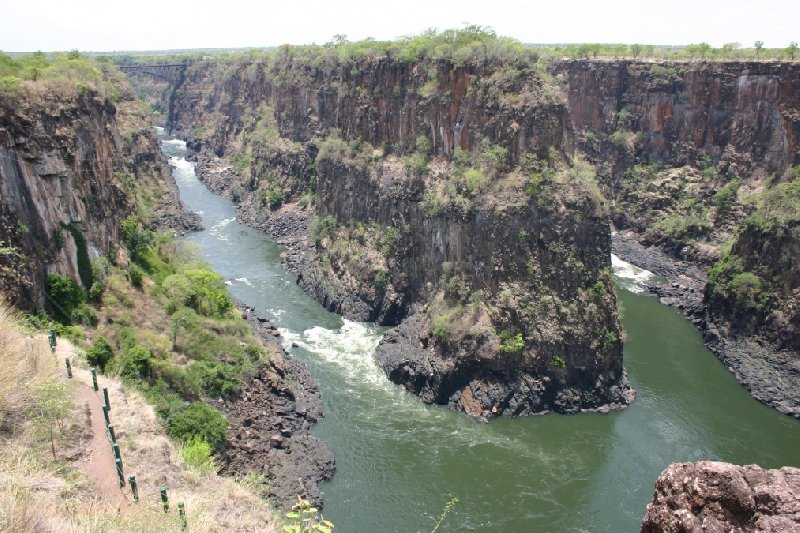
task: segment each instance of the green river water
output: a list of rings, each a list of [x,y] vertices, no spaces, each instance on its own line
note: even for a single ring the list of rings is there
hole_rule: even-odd
[[[479,422],[439,406],[427,406],[388,381],[371,358],[383,332],[373,325],[351,322],[327,311],[304,293],[280,265],[280,249],[268,236],[237,223],[231,202],[209,192],[195,177],[192,163],[184,161],[185,144],[162,135],[162,148],[171,160],[184,203],[201,214],[206,229],[186,238],[201,245],[206,259],[229,283],[231,292],[279,327],[288,350],[310,368],[321,389],[326,416],[313,431],[328,443],[336,458],[337,471],[332,481],[324,484],[324,516],[335,523],[337,533],[428,532],[450,498],[459,498],[442,531],[543,532],[637,532],[658,475],[670,462],[716,460],[774,468],[785,465],[800,466],[800,423],[753,400],[716,358],[704,347],[699,332],[677,312],[640,293],[639,279],[648,274],[615,259],[620,289],[618,295],[624,308],[625,364],[638,399],[625,411],[608,414],[557,415]]]

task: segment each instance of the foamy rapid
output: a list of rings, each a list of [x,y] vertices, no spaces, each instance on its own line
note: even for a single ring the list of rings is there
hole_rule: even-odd
[[[370,325],[343,319],[343,324],[341,328],[334,330],[318,326],[308,329],[301,335],[284,328],[279,328],[286,350],[295,345],[320,357],[324,360],[341,366],[352,378],[384,387],[393,387],[375,363],[373,359],[373,354],[383,336],[375,327]]]
[[[612,265],[615,276],[619,279],[624,288],[632,292],[641,293],[647,291],[648,281],[655,277],[652,272],[638,267],[621,259],[615,255],[611,254]]]

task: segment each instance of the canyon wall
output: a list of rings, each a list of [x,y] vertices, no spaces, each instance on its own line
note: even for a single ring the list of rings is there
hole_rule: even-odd
[[[154,218],[154,227],[192,227],[193,223],[183,212],[159,150],[150,122],[129,93],[115,103],[105,95],[90,88],[31,86],[16,94],[4,94],[0,101],[0,227],[3,251],[0,255],[0,289],[12,305],[30,311],[48,306],[43,288],[47,274],[57,272],[85,285],[89,265],[80,263],[84,251],[92,259],[103,255],[115,259],[120,239],[120,223],[135,210],[135,197],[140,194]]]
[[[730,62],[696,63],[613,61],[567,61],[551,66],[550,71],[563,83],[576,129],[576,144],[597,167],[603,189],[613,201],[613,220],[620,233],[617,242],[619,255],[636,249],[623,241],[628,237],[681,261],[673,266],[649,259],[647,251],[625,257],[670,279],[672,286],[655,288],[666,302],[677,304],[702,329],[707,344],[758,399],[794,416],[800,416],[800,380],[795,369],[800,358],[800,290],[797,254],[800,242],[800,67],[795,63]]]
[[[480,374],[474,365],[462,372],[442,354],[482,353],[483,340],[461,324],[471,291],[481,291],[495,336],[490,335],[493,357],[512,347],[509,338],[523,334],[523,352],[550,362],[549,380],[567,352],[582,351],[574,346],[544,341],[528,324],[557,322],[544,305],[519,304],[532,312],[500,311],[502,291],[575,302],[609,267],[593,253],[608,243],[603,229],[608,216],[620,232],[618,254],[633,249],[620,240],[631,239],[646,252],[627,259],[648,259],[648,250],[660,250],[678,262],[658,272],[679,284],[655,289],[704,330],[706,341],[756,397],[786,412],[798,413],[791,370],[797,355],[800,326],[796,261],[800,104],[800,70],[794,63],[702,63],[615,61],[560,61],[544,67],[516,62],[401,61],[367,56],[343,61],[286,49],[272,57],[198,62],[188,69],[186,82],[176,91],[170,125],[205,159],[227,156],[235,176],[223,188],[248,211],[250,221],[267,226],[287,202],[312,205],[318,222],[306,260],[293,259],[301,284],[327,307],[351,317],[394,325],[416,312],[419,335],[403,327],[389,335],[377,354],[390,376],[435,402],[458,404],[467,379],[471,393],[492,396],[477,411],[504,410],[510,401],[490,385],[465,377]],[[564,200],[565,188],[557,191],[555,202],[542,201],[541,176],[575,174],[576,147],[595,168],[605,208],[578,221],[581,201]],[[569,243],[570,258],[590,272],[574,291],[549,293],[556,282],[536,277],[560,262],[547,260],[535,247],[550,251],[555,241]],[[593,341],[579,341],[597,352],[599,338],[613,347],[619,330],[603,297],[599,321],[568,322],[572,331],[592,331]],[[470,190],[464,170],[480,170],[491,179],[482,190]],[[434,322],[448,316],[457,340]],[[783,383],[780,395],[764,392],[775,379]],[[486,154],[500,154],[500,166],[486,165]],[[562,274],[573,281],[582,277],[568,267]],[[566,189],[583,189],[584,200],[593,196],[573,181]],[[585,370],[581,355],[568,368]],[[459,279],[466,288],[447,291]],[[764,373],[761,363],[769,358],[771,370]]]
[[[281,53],[272,58],[198,62],[189,66],[184,83],[177,88],[169,126],[195,150],[206,181],[239,202],[243,220],[275,229],[266,219],[282,217],[289,210],[315,210],[302,260],[290,250],[299,283],[325,306],[352,318],[396,325],[376,354],[390,378],[431,402],[442,403],[480,417],[620,407],[632,399],[622,367],[621,336],[611,276],[608,203],[597,188],[592,167],[576,153],[567,101],[539,65],[523,62],[457,64],[448,60],[403,62],[383,57],[342,61],[306,60]],[[220,169],[216,158],[225,156],[230,168]]]

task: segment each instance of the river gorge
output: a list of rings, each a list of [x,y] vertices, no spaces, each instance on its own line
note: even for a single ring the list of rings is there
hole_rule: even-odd
[[[267,235],[239,223],[233,203],[208,191],[197,179],[184,142],[161,133],[162,151],[168,156],[184,202],[201,215],[206,229],[186,236],[186,240],[201,245],[204,258],[226,279],[231,293],[279,328],[286,350],[308,366],[320,387],[326,415],[313,429],[333,450],[338,468],[331,482],[323,483],[325,516],[334,522],[338,531],[428,531],[449,499],[459,498],[448,523],[451,531],[568,531],[605,532],[638,531],[655,479],[666,466],[677,461],[718,460],[741,464],[756,463],[766,468],[800,464],[800,428],[797,421],[754,400],[704,345],[700,334],[679,312],[642,293],[648,273],[612,257],[624,333],[625,366],[637,397],[628,408],[606,414],[587,413],[516,418],[503,417],[486,424],[441,406],[427,405],[389,381],[372,357],[384,328],[344,319],[326,310],[300,288],[280,264],[281,248]]]

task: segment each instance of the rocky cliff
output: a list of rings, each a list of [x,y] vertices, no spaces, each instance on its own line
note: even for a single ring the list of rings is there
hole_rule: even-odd
[[[596,186],[593,168],[575,153],[567,101],[538,64],[522,57],[514,61],[399,60],[388,57],[341,58],[286,49],[272,57],[194,63],[176,93],[170,127],[189,140],[213,189],[226,192],[241,205],[244,220],[265,228],[288,211],[314,210],[306,249],[288,252],[301,284],[327,307],[354,318],[401,326],[389,333],[376,354],[390,378],[432,402],[443,403],[477,416],[518,415],[553,410],[568,412],[625,405],[632,397],[622,367],[621,338],[611,277],[608,204]]]
[[[577,144],[597,166],[602,186],[614,203],[614,222],[620,232],[616,252],[670,279],[670,285],[653,288],[667,302],[679,305],[703,331],[708,344],[757,398],[795,416],[800,415],[800,389],[796,368],[800,357],[797,268],[800,143],[800,67],[793,63],[647,63],[627,61],[567,61],[550,68],[564,85],[576,129]],[[657,248],[677,260],[672,266],[657,257]],[[651,250],[624,242],[631,238]]]
[[[602,218],[586,217],[581,228],[564,220],[581,203],[557,200],[551,217],[538,201],[524,201],[540,195],[541,178],[565,172],[576,146],[596,168],[600,189],[610,203],[610,216],[619,231],[614,247],[629,260],[658,266],[670,283],[653,289],[667,303],[678,305],[704,332],[708,344],[756,397],[788,413],[799,413],[796,376],[798,316],[795,249],[800,120],[800,69],[792,63],[702,63],[615,61],[568,61],[551,64],[547,72],[527,61],[413,61],[365,55],[340,59],[336,47],[313,51],[285,48],[272,57],[196,63],[175,96],[171,126],[191,140],[201,159],[228,158],[234,180],[219,186],[240,202],[250,223],[267,228],[285,203],[312,205],[317,216],[311,254],[302,262],[299,253],[290,254],[303,286],[329,308],[357,318],[395,324],[422,305],[421,334],[400,339],[392,332],[378,353],[389,374],[430,400],[458,404],[464,378],[477,372],[422,355],[431,345],[434,352],[458,354],[467,331],[450,311],[465,315],[470,291],[483,291],[498,347],[521,332],[526,350],[541,338],[520,324],[548,313],[541,307],[524,318],[517,308],[505,322],[496,297],[504,290],[547,297],[548,281],[528,288],[502,286],[521,272],[491,271],[493,261],[508,265],[525,256],[533,272],[553,266],[524,246],[512,252],[508,227],[523,235],[539,234],[573,243],[572,253],[602,245],[604,237],[586,228],[603,226]],[[599,319],[593,338],[618,336],[612,320]],[[602,282],[600,261],[581,259],[593,282]],[[549,348],[543,359],[558,362],[575,346]],[[454,345],[447,331],[433,326],[444,317],[460,332]],[[413,359],[388,355],[390,340]],[[465,282],[461,293],[445,290],[454,277]],[[539,217],[552,222],[551,232],[529,223]],[[500,409],[504,402],[485,401],[480,410]],[[471,380],[470,393],[492,389]],[[558,302],[574,300],[575,294],[559,293]],[[464,350],[480,353],[480,340]],[[459,385],[442,385],[457,373]]]
[[[158,147],[152,127],[130,94],[117,94],[114,103],[106,94],[94,89],[29,84],[17,92],[0,94],[0,220],[2,253],[0,257],[0,288],[11,303],[25,310],[45,308],[44,279],[48,273],[58,272],[86,285],[89,266],[87,260],[103,255],[115,258],[121,221],[134,211],[138,194],[157,227],[191,227],[194,222],[183,213]]]
[[[765,470],[755,465],[739,466],[718,462],[704,461],[695,463],[681,463],[670,465],[657,480],[653,500],[647,507],[647,512],[642,524],[641,533],[714,532],[718,531],[735,532],[786,532],[800,530],[800,469],[789,467],[773,470]]]

